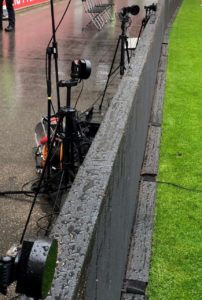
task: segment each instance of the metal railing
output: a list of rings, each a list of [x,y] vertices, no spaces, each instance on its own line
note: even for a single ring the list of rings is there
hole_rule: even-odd
[[[84,27],[84,29],[90,25],[92,22],[98,30],[101,30],[106,23],[111,19],[110,8],[111,10],[111,4],[106,2],[104,2],[101,0],[82,0],[82,2],[85,13],[87,13],[90,19],[89,23]]]

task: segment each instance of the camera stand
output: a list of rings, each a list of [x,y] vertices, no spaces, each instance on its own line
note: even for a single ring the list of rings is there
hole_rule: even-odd
[[[72,182],[87,152],[91,142],[89,137],[85,135],[85,133],[81,125],[82,121],[77,118],[77,111],[71,107],[71,88],[79,83],[79,79],[72,79],[68,80],[63,80],[59,81],[58,86],[60,88],[67,87],[66,106],[60,108],[58,112],[52,116],[48,116],[45,120],[45,125],[43,124],[49,131],[50,136],[49,138],[45,136],[45,144],[42,148],[47,146],[46,151],[46,156],[43,155],[45,162],[43,169],[46,168],[43,181],[45,191],[50,192],[54,190],[57,180],[52,183],[52,178],[62,171],[62,173],[60,185],[66,186]],[[38,187],[34,185],[34,190],[38,189]],[[44,153],[42,149],[41,153]],[[48,155],[49,159],[46,158]]]
[[[65,128],[63,140],[63,164],[62,169],[63,167],[64,177],[63,182],[68,184],[70,177],[69,171],[73,172],[74,175],[75,173],[75,154],[74,156],[75,148],[74,137],[78,136],[77,135],[76,128],[76,110],[73,108],[71,108],[71,89],[72,87],[77,85],[79,80],[71,79],[66,81],[63,80],[58,83],[59,88],[60,87],[66,87],[67,91],[66,106],[60,109],[58,113],[61,119],[65,119]]]
[[[108,74],[107,82],[106,82],[103,94],[99,108],[101,110],[104,99],[109,82],[111,76],[120,68],[120,75],[123,76],[126,69],[125,64],[125,50],[127,54],[127,60],[129,64],[130,62],[129,52],[128,45],[128,38],[126,34],[126,25],[130,19],[128,15],[125,15],[120,18],[122,18],[122,22],[121,26],[122,32],[118,39],[118,40],[113,58],[109,73]],[[118,50],[120,43],[121,45],[121,50],[120,63],[118,67],[113,71],[114,64]]]
[[[75,108],[71,108],[71,88],[75,86],[83,80],[89,78],[91,71],[91,63],[87,60],[74,60],[72,63],[71,76],[71,80],[60,80],[57,85],[58,89],[63,87],[67,88],[66,105],[60,108],[57,113],[51,114],[51,86],[50,82],[51,70],[51,62],[49,58],[48,78],[47,82],[48,98],[48,113],[47,117],[43,117],[41,121],[37,125],[35,129],[36,150],[35,155],[37,173],[44,173],[43,177],[43,185],[33,184],[32,189],[34,192],[40,190],[41,193],[48,194],[48,199],[51,200],[51,196],[56,192],[58,196],[61,190],[64,190],[71,185],[79,168],[85,157],[92,141],[96,133],[93,127],[90,123],[78,117],[78,113]],[[51,57],[52,54],[50,50],[47,57]]]
[[[140,38],[140,37],[142,33],[142,32],[145,28],[151,16],[151,11],[156,11],[156,6],[157,5],[153,4],[149,6],[144,6],[145,12],[145,16],[142,21],[139,33],[137,40],[137,41],[136,48],[139,42]]]
[[[101,110],[104,99],[108,86],[111,75],[116,72],[116,71],[120,66],[120,75],[124,75],[125,67],[125,60],[124,49],[126,48],[128,63],[130,62],[128,44],[128,38],[126,35],[126,24],[130,19],[127,13],[128,11],[134,15],[138,13],[139,9],[135,6],[131,6],[133,7],[128,7],[124,9],[125,13],[123,12],[119,14],[119,18],[120,17],[122,21],[121,30],[122,28],[122,33],[119,37],[117,45],[113,59],[104,90],[99,108]],[[156,12],[157,8],[157,4],[152,3],[154,4],[148,6],[144,6],[145,12],[145,16],[142,21],[141,27],[138,35],[136,44],[135,48],[137,48],[142,32],[146,26],[151,16],[151,11]],[[117,68],[112,72],[113,67],[120,42],[121,42],[121,58],[119,67]]]

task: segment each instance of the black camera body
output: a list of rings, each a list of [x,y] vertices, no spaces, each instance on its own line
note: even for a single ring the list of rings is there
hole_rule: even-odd
[[[138,14],[140,10],[139,6],[135,5],[128,7],[123,7],[122,10],[122,14],[124,15],[129,14],[129,13],[133,15],[137,15]]]
[[[129,14],[133,15],[137,15],[138,14],[140,10],[139,6],[135,5],[128,7],[123,7],[119,13],[119,17],[122,22],[126,23],[130,21],[130,19]]]
[[[23,244],[18,247],[15,247],[13,253],[0,258],[0,293],[6,295],[8,286],[16,280],[16,293],[23,294],[29,297],[43,299],[47,296],[51,286],[55,270],[57,257],[57,241],[55,240],[52,241],[47,239],[42,240],[28,241],[23,241]]]
[[[80,80],[87,79],[90,77],[91,71],[91,62],[88,60],[81,59],[79,60],[75,60],[72,62],[71,71],[71,78],[76,80]]]
[[[156,12],[157,10],[157,4],[153,3],[151,5],[145,6],[144,7],[145,10],[148,11],[152,11]]]

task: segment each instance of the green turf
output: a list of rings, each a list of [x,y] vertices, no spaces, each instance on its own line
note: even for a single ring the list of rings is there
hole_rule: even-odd
[[[43,271],[42,290],[42,299],[44,299],[46,298],[51,287],[52,282],[56,267],[57,256],[58,250],[58,244],[56,240],[53,240],[49,250],[48,249],[48,254],[46,258],[45,266]]]
[[[194,189],[202,189],[202,5],[202,0],[184,0],[170,33],[166,87],[164,103],[164,113],[160,154],[159,181],[171,182]],[[157,202],[153,240],[151,268],[148,288],[147,292],[150,300],[202,300],[202,193],[180,189],[170,185],[158,184],[157,193]]]

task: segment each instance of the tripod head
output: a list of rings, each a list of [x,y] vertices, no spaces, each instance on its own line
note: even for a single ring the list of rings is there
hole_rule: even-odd
[[[72,61],[71,72],[71,79],[69,80],[60,80],[58,84],[59,87],[65,87],[70,88],[77,85],[81,80],[89,78],[91,73],[91,63],[89,60],[79,59],[81,60],[76,60]]]
[[[124,15],[121,13],[117,14],[119,15],[119,18],[122,23],[122,27],[126,25],[124,24],[126,24],[130,22],[131,22],[131,18],[128,14]]]
[[[62,80],[58,82],[58,87],[66,87],[67,89],[67,104],[66,106],[70,107],[71,88],[71,87],[75,86],[84,79],[88,79],[90,77],[91,71],[91,63],[89,60],[79,59],[80,60],[76,60],[72,61],[71,72],[71,79],[69,80]]]

